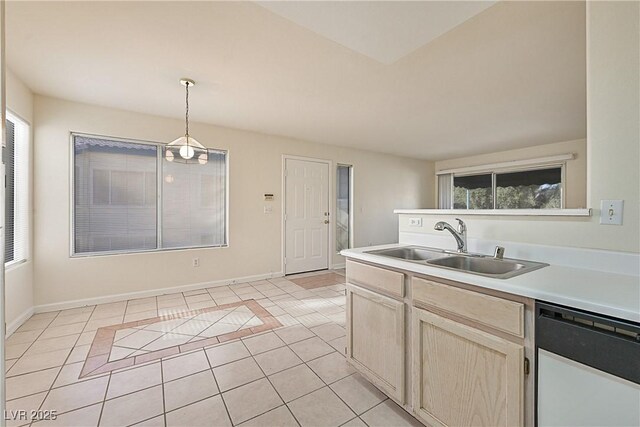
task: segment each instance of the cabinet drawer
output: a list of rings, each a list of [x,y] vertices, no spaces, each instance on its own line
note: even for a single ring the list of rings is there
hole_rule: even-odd
[[[444,310],[489,327],[520,337],[524,337],[524,304],[452,286],[414,277],[412,283],[413,300]]]
[[[404,274],[352,261],[347,260],[346,267],[346,272],[347,282],[362,286],[379,290],[395,296],[404,297]]]

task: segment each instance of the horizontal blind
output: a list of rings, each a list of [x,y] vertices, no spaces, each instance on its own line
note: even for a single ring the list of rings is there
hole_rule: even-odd
[[[157,248],[157,179],[156,181],[159,146],[74,135],[74,233],[75,253],[86,253],[112,251],[145,250]]]
[[[29,124],[7,111],[6,129],[5,174],[5,263],[27,260],[29,247],[29,197]]]
[[[7,119],[6,122],[6,143],[4,163],[5,163],[5,264],[14,260],[14,245],[15,197],[14,185],[15,183],[14,175],[15,157],[15,123]]]
[[[453,174],[445,174],[437,176],[438,182],[438,209],[452,209],[452,184]]]
[[[162,183],[162,248],[169,248],[209,246],[221,246],[226,244],[226,152],[209,151],[209,161],[205,164],[187,164],[163,160],[162,165],[163,178]]]

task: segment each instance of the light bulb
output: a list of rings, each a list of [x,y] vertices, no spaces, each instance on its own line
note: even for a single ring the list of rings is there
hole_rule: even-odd
[[[174,155],[171,151],[167,150],[165,152],[165,159],[170,162],[172,162],[174,159]]]
[[[195,154],[195,150],[190,145],[185,145],[180,148],[179,153],[182,158],[187,160],[192,158]]]
[[[199,164],[203,165],[207,163],[208,162],[208,158],[207,154],[204,153],[199,155],[198,160]]]
[[[187,160],[191,159],[195,155],[195,151],[192,146],[188,145],[185,145],[180,148],[179,153],[182,158]]]

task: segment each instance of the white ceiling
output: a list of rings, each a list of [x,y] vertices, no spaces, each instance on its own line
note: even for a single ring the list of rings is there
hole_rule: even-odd
[[[314,141],[429,159],[439,159],[586,137],[585,7],[583,2],[499,2],[452,29],[475,12],[449,1],[430,4],[364,2],[343,6],[327,3],[281,5],[278,14],[251,2],[7,2],[7,64],[35,93],[88,103],[176,118],[183,118],[183,87],[178,84],[179,77],[188,76],[199,82],[192,91],[191,116],[197,121]],[[442,27],[425,18],[434,28],[420,29],[415,17],[431,10],[443,19]],[[326,24],[339,6],[351,10],[334,25]],[[370,42],[361,38],[377,31],[387,34]],[[439,32],[447,32],[419,47]],[[308,16],[318,15],[316,25]],[[379,19],[382,10],[389,21]]]
[[[396,2],[382,1],[378,2],[342,1],[265,1],[257,3],[273,12],[348,48],[385,64],[391,64],[491,6],[496,1],[405,1]]]

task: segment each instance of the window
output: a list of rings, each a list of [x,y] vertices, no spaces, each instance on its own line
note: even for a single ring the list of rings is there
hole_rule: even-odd
[[[563,165],[554,165],[523,170],[499,170],[475,174],[461,175],[454,173],[438,175],[439,201],[439,207],[444,209],[563,209]]]
[[[483,174],[481,175],[453,176],[454,196],[453,205],[454,209],[493,209],[492,174]]]
[[[6,147],[4,151],[5,177],[5,264],[22,262],[28,258],[28,232],[29,216],[28,211],[29,189],[28,181],[29,155],[29,127],[27,123],[7,111],[6,126]]]
[[[338,165],[337,170],[337,193],[336,237],[336,249],[339,253],[342,249],[347,249],[351,247],[351,202],[352,198],[351,191],[351,180],[352,166],[346,165]]]
[[[546,169],[525,171],[496,174],[496,208],[501,209],[558,209],[562,208],[562,168],[557,167]]]
[[[226,245],[226,152],[210,150],[208,163],[204,165],[167,162],[162,155],[162,145],[80,135],[73,135],[74,161],[74,254],[111,253]]]
[[[195,164],[184,164],[163,160],[163,173],[165,178],[163,183],[162,204],[163,219],[162,224],[163,247],[168,248],[207,246],[219,246],[225,244],[226,234],[226,153],[216,152],[209,152],[209,160],[205,165]]]

